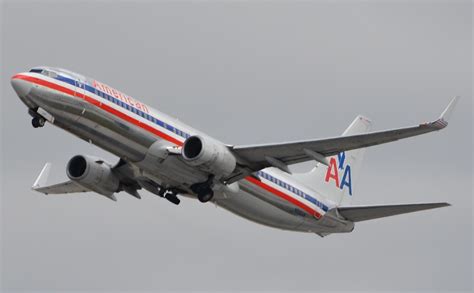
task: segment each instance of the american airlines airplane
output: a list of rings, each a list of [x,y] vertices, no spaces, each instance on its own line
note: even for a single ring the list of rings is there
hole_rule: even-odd
[[[352,232],[355,222],[447,206],[449,203],[434,203],[364,206],[352,206],[351,202],[354,195],[354,187],[366,147],[390,142],[443,129],[458,99],[454,98],[437,120],[415,126],[370,133],[371,121],[363,116],[357,116],[340,137],[268,144],[238,146],[225,144],[101,82],[64,69],[49,67],[36,67],[27,72],[16,74],[11,79],[12,86],[32,117],[32,124],[34,128],[43,127],[47,121],[119,157],[119,162],[111,164],[99,158],[87,155],[76,155],[68,161],[66,171],[69,181],[51,185],[46,184],[51,164],[47,162],[31,189],[46,194],[61,194],[93,191],[115,201],[115,194],[123,191],[137,198],[142,198],[138,191],[144,189],[175,204],[180,204],[179,196],[195,198],[204,203],[210,201],[240,216],[255,222],[280,229],[315,233],[322,237],[334,233]],[[307,173],[293,174],[288,165],[315,160],[315,167]]]

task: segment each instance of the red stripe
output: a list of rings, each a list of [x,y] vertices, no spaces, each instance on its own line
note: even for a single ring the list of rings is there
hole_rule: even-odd
[[[272,193],[285,200],[290,202],[295,205],[301,208],[310,214],[315,216],[315,217],[319,219],[322,215],[315,210],[301,202],[279,190],[272,187],[264,183],[253,177],[249,176],[245,178],[245,179],[250,182],[255,184],[264,189]]]
[[[167,134],[162,132],[151,126],[127,115],[122,112],[95,99],[89,96],[79,92],[70,89],[59,85],[55,83],[50,82],[34,77],[22,75],[16,75],[11,78],[14,79],[21,79],[59,91],[75,97],[81,98],[89,103],[98,107],[122,119],[127,121],[148,131],[158,136],[179,146],[183,145],[183,142]]]
[[[21,79],[59,91],[75,97],[78,97],[120,118],[144,129],[162,138],[179,146],[183,146],[183,142],[167,134],[162,132],[151,126],[127,115],[89,96],[54,83],[50,82],[34,77],[19,74],[12,76],[12,79]],[[297,206],[319,219],[322,215],[307,205],[280,191],[250,176],[244,178],[250,182]]]

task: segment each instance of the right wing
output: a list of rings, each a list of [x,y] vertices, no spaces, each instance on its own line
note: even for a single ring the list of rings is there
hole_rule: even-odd
[[[326,157],[332,156],[344,151],[378,145],[435,131],[441,130],[447,126],[449,117],[459,97],[455,97],[449,104],[437,120],[410,127],[353,135],[321,139],[290,142],[257,145],[241,146],[232,146],[231,151],[235,154],[238,159],[239,166],[234,173],[224,180],[228,184],[239,180],[255,172],[268,167],[275,167],[289,173],[288,165],[314,160],[327,165]],[[358,119],[364,119],[360,115]]]
[[[339,215],[352,222],[357,222],[375,219],[385,217],[402,214],[443,207],[451,205],[447,203],[423,203],[421,204],[412,204],[390,205],[360,206],[338,207],[336,208]]]
[[[71,193],[86,192],[91,191],[86,188],[79,185],[71,180],[53,185],[45,186],[51,167],[51,163],[46,163],[38,177],[32,187],[32,189],[41,193],[48,194],[60,194]]]

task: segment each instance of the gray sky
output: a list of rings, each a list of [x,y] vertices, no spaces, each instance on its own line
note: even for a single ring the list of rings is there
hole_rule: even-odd
[[[472,5],[470,1],[376,3],[372,2],[187,2],[172,3],[166,2],[9,2],[2,4],[2,93],[1,97],[2,169],[1,225],[2,231],[2,287],[11,290],[283,290],[472,290],[472,56]],[[323,239],[315,235],[281,231],[257,225],[209,204],[186,200],[178,207],[147,193],[141,201],[125,194],[118,194],[118,203],[93,194],[46,197],[31,191],[30,187],[45,161],[53,162],[51,182],[65,180],[65,164],[76,153],[97,155],[114,162],[116,158],[51,125],[41,129],[33,129],[25,108],[9,85],[9,77],[37,65],[63,67],[93,77],[182,120],[228,143],[245,144],[332,136],[341,133],[358,113],[373,118],[375,130],[415,124],[435,118],[455,94],[463,96],[449,127],[445,131],[370,149],[355,187],[355,204],[379,204],[448,201],[453,207],[360,223],[351,234],[332,235]]]

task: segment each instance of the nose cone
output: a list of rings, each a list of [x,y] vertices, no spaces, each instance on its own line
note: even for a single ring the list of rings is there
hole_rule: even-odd
[[[32,85],[31,83],[23,79],[20,78],[22,77],[18,75],[14,75],[11,80],[11,84],[14,89],[20,98],[25,98],[29,93],[31,91]]]

